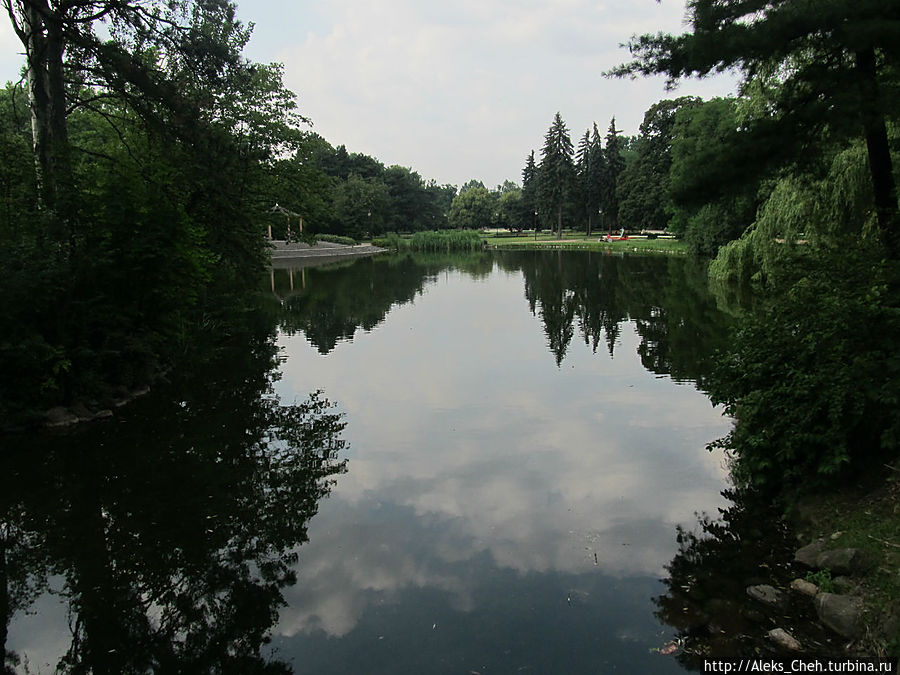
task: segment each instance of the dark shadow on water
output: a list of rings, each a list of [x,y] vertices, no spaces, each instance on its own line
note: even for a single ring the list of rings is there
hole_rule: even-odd
[[[758,495],[733,490],[722,493],[732,501],[729,507],[721,509],[718,517],[700,516],[695,531],[677,528],[678,552],[667,566],[666,593],[654,599],[657,618],[677,630],[676,642],[680,645],[675,657],[685,668],[703,672],[703,658],[730,659],[791,656],[792,652],[782,651],[766,636],[771,629],[783,628],[800,641],[806,654],[824,657],[841,655],[841,640],[827,632],[816,620],[814,608],[809,598],[790,593],[789,585],[794,578],[804,578],[805,572],[792,562],[797,541],[771,501],[763,503]],[[785,603],[777,607],[767,606],[748,596],[747,587],[766,583],[784,592]]]
[[[22,656],[7,652],[7,626],[21,618],[37,597],[53,591],[67,606],[70,641],[62,650],[58,671],[75,673],[180,672],[289,672],[289,666],[260,655],[283,603],[282,589],[294,583],[298,546],[307,540],[307,525],[338,475],[346,470],[341,435],[344,423],[321,392],[300,403],[284,406],[271,394],[277,355],[271,334],[265,331],[235,335],[241,347],[191,371],[172,373],[172,383],[108,421],[67,434],[44,434],[16,439],[20,445],[0,457],[0,584],[4,655],[7,669],[21,663]]]

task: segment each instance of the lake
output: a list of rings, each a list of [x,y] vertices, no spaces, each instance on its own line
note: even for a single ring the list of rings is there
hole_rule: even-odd
[[[626,257],[584,252],[500,252],[450,256],[382,256],[322,267],[273,270],[265,281],[266,309],[230,334],[231,348],[209,361],[170,374],[169,382],[109,420],[72,433],[29,436],[5,459],[3,555],[9,629],[5,642],[17,672],[77,671],[80,663],[96,671],[356,673],[512,673],[681,672],[679,661],[659,653],[677,633],[659,618],[668,566],[679,551],[676,528],[697,529],[697,514],[727,507],[725,459],[705,445],[728,432],[730,423],[702,391],[730,322],[706,288],[704,271],[683,257]]]

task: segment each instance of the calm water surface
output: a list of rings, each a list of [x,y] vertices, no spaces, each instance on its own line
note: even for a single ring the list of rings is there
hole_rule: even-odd
[[[657,653],[676,633],[656,617],[667,565],[677,553],[676,526],[694,527],[697,513],[725,507],[723,457],[704,448],[730,425],[702,392],[713,349],[723,339],[728,322],[706,290],[702,272],[682,258],[625,258],[583,253],[511,253],[460,257],[384,257],[324,268],[275,270],[265,286],[277,301],[243,355],[183,377],[113,421],[70,436],[35,439],[8,466],[4,547],[10,615],[7,642],[15,672],[52,672],[61,658],[105,673],[119,669],[198,672],[227,667],[239,672],[356,673],[513,673],[680,672],[678,660]]]
[[[691,380],[705,375],[712,336],[725,324],[700,286],[691,288],[687,261],[578,254],[511,254],[493,261],[450,266],[424,264],[415,275],[400,261],[394,275],[423,281],[391,309],[385,321],[365,330],[343,331],[337,341],[293,325],[279,335],[284,358],[278,393],[289,400],[319,386],[347,412],[350,466],[311,525],[309,542],[302,551],[299,578],[275,631],[274,648],[300,672],[604,672],[616,667],[627,672],[669,672],[679,669],[674,662],[650,650],[663,646],[671,633],[654,619],[652,598],[661,592],[659,581],[675,549],[675,525],[693,523],[695,511],[716,511],[725,479],[721,456],[705,451],[705,443],[727,432],[728,424]],[[353,271],[307,270],[304,288],[286,302],[314,321],[329,303],[326,289]],[[358,266],[355,285],[364,289],[367,272],[376,284],[385,260]],[[678,343],[689,348],[672,354]]]

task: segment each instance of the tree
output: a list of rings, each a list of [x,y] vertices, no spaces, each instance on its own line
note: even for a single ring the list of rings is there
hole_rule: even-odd
[[[346,181],[341,181],[336,185],[333,200],[337,233],[360,239],[384,233],[387,227],[390,205],[390,194],[386,185],[380,180],[371,178],[367,179],[352,173]]]
[[[530,220],[530,215],[525,212],[522,207],[523,200],[522,195],[522,189],[517,186],[500,191],[497,201],[497,226],[506,228],[512,231],[521,231]]]
[[[18,238],[24,235],[34,218],[35,173],[27,101],[18,87],[10,85],[0,91],[0,155],[5,159],[0,165],[0,240],[8,241],[14,237]]]
[[[602,210],[606,217],[607,230],[614,230],[618,228],[618,216],[619,206],[618,187],[619,177],[624,169],[625,161],[622,152],[622,140],[615,125],[615,118],[613,116],[606,137],[606,146],[603,154],[605,171],[603,177],[601,195]]]
[[[459,188],[459,194],[462,194],[471,189],[476,188],[481,188],[486,189],[482,181],[475,179],[470,179]]]
[[[143,384],[178,357],[197,329],[217,323],[212,317],[228,295],[233,308],[256,285],[267,258],[261,214],[270,206],[273,167],[297,148],[302,117],[297,112],[293,94],[283,87],[281,66],[253,64],[240,54],[251,32],[235,19],[235,6],[226,0],[141,1],[129,0],[2,0],[15,30],[25,47],[31,139],[25,147],[32,151],[30,178],[22,181],[20,103],[14,102],[7,121],[17,126],[3,130],[4,168],[0,181],[8,181],[8,213],[16,212],[0,231],[2,321],[11,338],[0,345],[0,413],[7,419],[26,417],[58,404],[106,396],[112,387]],[[34,282],[49,265],[53,274]]]
[[[267,211],[274,204],[278,204],[303,216],[304,232],[331,232],[335,224],[333,217],[333,202],[334,186],[338,179],[329,174],[322,165],[336,152],[325,139],[314,133],[308,132],[303,135],[292,158],[276,160],[261,186]],[[279,217],[277,221],[271,221],[273,225],[284,226],[284,219]]]
[[[443,229],[449,226],[448,216],[450,211],[453,200],[456,197],[457,191],[455,186],[449,184],[439,185],[435,180],[430,179],[425,188],[427,195],[427,214],[430,218],[431,224],[429,229]]]
[[[452,228],[473,229],[487,227],[491,224],[494,211],[493,199],[491,194],[485,187],[475,186],[460,192],[453,200],[449,214],[449,223]]]
[[[545,137],[539,173],[540,179],[538,193],[539,206],[542,212],[555,215],[557,227],[557,238],[562,238],[562,214],[567,199],[571,192],[574,174],[573,157],[574,150],[566,125],[558,111]]]
[[[753,279],[766,286],[758,308],[743,317],[726,353],[721,356],[711,394],[737,421],[731,433],[714,445],[734,449],[737,459],[733,472],[739,483],[751,483],[783,494],[821,483],[845,482],[856,470],[869,472],[895,453],[898,443],[898,363],[893,346],[900,334],[897,317],[900,252],[900,223],[887,126],[897,121],[900,5],[869,0],[853,3],[846,0],[747,2],[736,0],[693,0],[689,2],[690,34],[634,37],[629,45],[635,60],[616,69],[616,75],[667,74],[671,84],[683,77],[736,68],[744,74],[739,106],[713,101],[697,110],[685,136],[683,164],[678,142],[673,149],[672,188],[702,207],[687,225],[711,234],[723,219],[717,209],[745,196],[739,186],[752,186],[761,205],[741,237],[723,247],[710,269],[712,278],[725,278],[729,268],[757,268]]]
[[[664,229],[668,223],[671,198],[669,191],[669,172],[672,161],[672,145],[675,138],[675,125],[678,112],[684,107],[699,105],[700,101],[695,97],[683,97],[676,99],[657,102],[647,110],[640,128],[640,134],[637,143],[635,160],[628,164],[621,175],[617,190],[620,201],[619,218],[631,228],[653,228]]]
[[[753,222],[759,202],[760,181],[749,175],[745,182],[723,193],[705,190],[705,177],[732,170],[722,165],[728,153],[722,152],[719,140],[727,137],[738,124],[737,101],[729,98],[717,98],[698,105],[683,106],[676,114],[671,149],[671,161],[668,174],[668,200],[666,207],[671,218],[671,231],[683,236],[695,254],[711,257],[716,255],[720,247],[738,238]]]
[[[819,151],[823,134],[837,141],[860,137],[865,140],[878,225],[890,260],[900,260],[900,217],[885,119],[895,117],[897,107],[895,77],[900,60],[900,4],[877,1],[822,0],[813,4],[782,0],[767,3],[738,0],[690,0],[687,13],[693,31],[677,36],[662,34],[633,37],[628,46],[635,59],[611,71],[614,75],[666,74],[671,84],[686,76],[702,76],[738,67],[745,76],[745,86],[760,78],[774,79],[766,105],[731,132],[725,146],[734,160],[735,169],[717,178],[718,185],[738,183],[752,173],[763,176],[774,168],[804,164]]]
[[[533,149],[527,158],[525,167],[522,172],[522,208],[525,212],[528,220],[534,229],[538,228],[537,210],[538,208],[538,187],[539,183],[538,172],[538,168],[535,162],[534,152]]]
[[[575,170],[579,211],[587,218],[586,231],[588,237],[592,234],[594,218],[598,213],[601,202],[603,170],[605,165],[602,144],[595,122],[593,128],[586,131],[580,142],[576,156],[576,163]]]
[[[415,231],[425,229],[431,229],[431,222],[426,222],[426,204],[427,196],[421,176],[409,168],[394,165],[386,168],[382,179],[388,189],[391,202],[387,226],[387,231],[399,232],[404,231]]]

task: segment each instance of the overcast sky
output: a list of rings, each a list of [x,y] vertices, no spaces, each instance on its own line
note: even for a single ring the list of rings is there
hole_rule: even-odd
[[[628,52],[619,46],[635,33],[684,31],[684,0],[458,0],[451,2],[424,2],[420,0],[298,0],[290,4],[274,0],[238,0],[240,18],[257,25],[245,55],[256,61],[284,63],[286,85],[298,95],[300,111],[313,121],[313,129],[334,145],[345,144],[349,151],[370,154],[385,163],[411,167],[425,178],[459,185],[473,177],[492,187],[509,178],[519,183],[526,156],[533,149],[539,154],[544,135],[557,111],[561,112],[575,142],[595,120],[604,136],[613,116],[624,133],[635,134],[646,109],[661,98],[689,94],[707,98],[734,92],[735,78],[685,82],[674,94],[665,92],[662,79],[618,80],[605,79],[601,73],[628,59]],[[20,47],[6,20],[0,23],[0,80],[15,79],[22,60]]]

